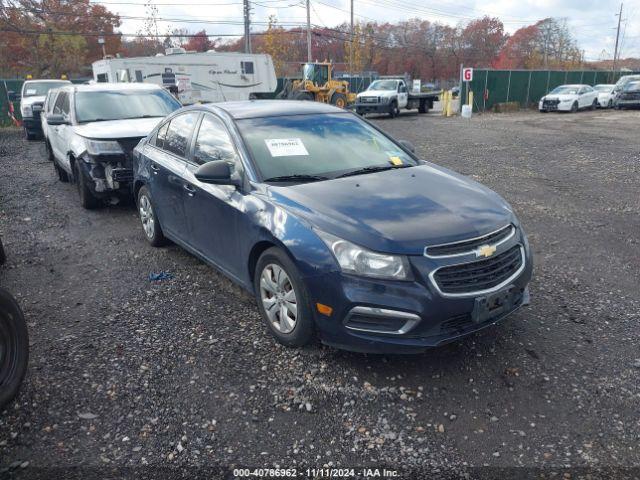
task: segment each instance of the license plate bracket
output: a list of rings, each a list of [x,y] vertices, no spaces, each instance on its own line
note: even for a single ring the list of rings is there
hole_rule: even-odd
[[[491,318],[499,316],[512,310],[517,299],[516,288],[512,286],[489,295],[475,298],[475,304],[471,316],[474,323],[482,323]]]

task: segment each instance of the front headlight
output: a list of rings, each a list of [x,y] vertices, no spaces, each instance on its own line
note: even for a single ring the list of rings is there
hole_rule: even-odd
[[[29,105],[24,105],[26,106],[21,106],[21,114],[23,118],[26,117],[31,117],[32,115],[32,107]]]
[[[90,155],[101,155],[120,154],[124,153],[120,145],[117,141],[106,141],[86,139],[85,143],[87,151]]]
[[[374,252],[330,234],[316,230],[316,232],[332,252],[343,272],[357,275],[396,280],[411,280],[411,276],[408,259],[404,256],[385,254]]]

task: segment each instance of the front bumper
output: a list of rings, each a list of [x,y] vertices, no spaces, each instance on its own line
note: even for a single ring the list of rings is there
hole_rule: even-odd
[[[109,160],[89,161],[82,160],[77,163],[83,170],[85,178],[89,180],[87,184],[93,195],[99,198],[111,197],[115,194],[127,194],[131,192],[131,186],[133,179],[133,171],[128,161],[123,157],[117,157]]]
[[[539,110],[542,111],[552,112],[555,111],[564,111],[566,112],[571,111],[572,105],[572,103],[547,104],[545,104],[539,103]]]
[[[31,133],[42,133],[42,128],[41,121],[39,117],[25,117],[21,119],[24,128]]]
[[[420,256],[410,257],[415,280],[410,282],[385,281],[352,276],[338,272],[305,279],[314,306],[317,302],[333,307],[332,315],[328,317],[314,311],[316,325],[321,341],[326,344],[348,350],[371,353],[416,353],[445,344],[493,325],[529,302],[528,284],[532,275],[532,259],[528,247],[523,247],[525,254],[524,267],[518,276],[491,296],[505,296],[503,308],[495,310],[495,314],[478,314],[478,303],[486,299],[486,295],[454,297],[441,294],[429,278],[429,273],[442,265],[442,261]]]
[[[388,113],[390,109],[390,104],[386,104],[376,103],[377,104],[369,103],[356,103],[355,107],[356,113],[360,114],[373,113]]]
[[[627,100],[623,99],[619,99],[615,102],[617,106],[630,107],[640,107],[640,99],[635,99]]]

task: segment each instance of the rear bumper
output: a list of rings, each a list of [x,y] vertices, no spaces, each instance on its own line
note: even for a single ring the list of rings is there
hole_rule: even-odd
[[[328,317],[314,311],[318,334],[323,343],[342,349],[370,353],[398,354],[417,353],[448,343],[488,327],[502,320],[529,302],[528,284],[532,275],[532,260],[528,247],[525,251],[525,268],[495,295],[508,295],[509,300],[494,314],[478,314],[478,304],[487,296],[469,297],[448,297],[441,295],[428,279],[428,272],[416,274],[416,280],[411,282],[385,281],[352,276],[337,272],[305,279],[313,306],[316,302],[331,306],[334,312]]]

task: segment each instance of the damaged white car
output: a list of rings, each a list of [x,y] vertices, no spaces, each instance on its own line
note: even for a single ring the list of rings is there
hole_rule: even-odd
[[[555,111],[576,112],[581,109],[596,109],[598,105],[598,92],[588,85],[579,84],[575,85],[562,85],[557,87],[548,94],[540,99],[539,104],[539,111],[543,113],[551,111]]]
[[[133,149],[157,124],[161,119],[182,106],[175,98],[160,86],[145,84],[98,84],[66,86],[60,89],[50,113],[46,115],[47,129],[47,150],[52,154],[54,167],[60,181],[65,182],[72,181],[77,184],[81,205],[86,209],[96,208],[104,200],[116,199],[124,195],[129,195],[133,176],[131,158]]]

